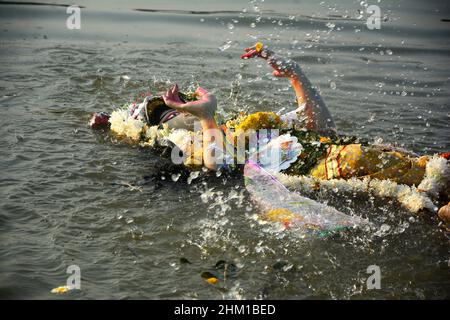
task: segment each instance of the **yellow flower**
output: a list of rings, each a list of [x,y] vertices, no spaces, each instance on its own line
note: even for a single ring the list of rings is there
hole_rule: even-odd
[[[244,112],[240,112],[236,118],[229,120],[226,123],[226,127],[229,128],[234,128],[240,123],[247,117],[247,114]]]
[[[255,48],[257,52],[261,52],[263,48],[263,44],[262,42],[258,42],[255,44]]]
[[[70,287],[66,286],[61,286],[56,288],[55,288],[51,290],[51,293],[63,294],[68,292],[70,289]]]
[[[266,129],[271,129],[275,128],[280,125],[281,121],[279,116],[273,112],[258,112],[247,116],[239,123],[235,127],[236,131],[242,130],[243,131],[253,129],[253,130]]]

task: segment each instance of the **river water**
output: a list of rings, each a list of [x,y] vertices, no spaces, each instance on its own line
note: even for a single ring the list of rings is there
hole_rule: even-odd
[[[398,145],[422,154],[450,151],[450,80],[449,4],[432,1],[372,1],[382,9],[381,29],[369,30],[366,25],[366,2],[356,1],[193,1],[186,3],[182,0],[169,2],[121,1],[81,1],[81,30],[69,30],[66,26],[67,15],[65,6],[0,3],[0,238],[0,298],[41,299],[113,299],[136,298],[163,299],[434,299],[449,298],[449,244],[434,217],[411,214],[392,202],[371,198],[314,197],[346,212],[369,216],[379,228],[373,232],[357,232],[306,241],[293,232],[279,230],[254,218],[259,209],[250,201],[241,177],[202,174],[191,182],[168,171],[169,163],[153,152],[121,143],[106,134],[92,131],[87,125],[92,111],[110,111],[146,92],[160,92],[176,81],[185,91],[199,84],[217,94],[220,112],[293,109],[296,98],[285,80],[274,79],[263,61],[238,59],[243,49],[261,40],[279,53],[299,61],[312,82],[318,86],[341,132]],[[66,268],[75,264],[81,269],[81,289],[63,295],[51,294],[50,290],[67,282]],[[381,267],[381,290],[368,290],[366,284],[370,264]],[[227,261],[226,278],[214,286],[202,280],[201,273],[207,271],[223,276],[223,268],[214,266],[221,260]]]

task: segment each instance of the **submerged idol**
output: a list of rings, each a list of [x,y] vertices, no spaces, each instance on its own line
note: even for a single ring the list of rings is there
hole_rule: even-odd
[[[273,76],[289,79],[296,94],[298,106],[293,111],[283,114],[272,112],[240,113],[235,118],[220,122],[216,118],[217,101],[214,95],[200,87],[193,93],[182,93],[176,84],[161,96],[147,96],[141,104],[134,103],[109,114],[103,113],[95,114],[90,122],[93,127],[108,125],[114,134],[144,146],[154,147],[160,145],[173,147],[172,158],[195,170],[202,166],[212,170],[238,170],[243,167],[247,188],[258,202],[266,208],[265,218],[283,223],[287,227],[298,225],[309,230],[329,231],[366,223],[361,219],[345,215],[333,208],[318,203],[289,190],[294,189],[299,192],[310,190],[338,190],[342,192],[367,192],[379,197],[395,199],[407,209],[413,212],[425,211],[436,213],[439,205],[447,203],[450,178],[449,153],[434,155],[419,155],[393,146],[370,144],[357,138],[339,135],[329,110],[296,61],[280,57],[261,43],[246,49],[243,59],[258,57],[266,60],[273,69]],[[439,215],[448,229],[450,225],[449,205],[439,209]],[[261,195],[264,188],[272,190],[274,196],[264,200]]]

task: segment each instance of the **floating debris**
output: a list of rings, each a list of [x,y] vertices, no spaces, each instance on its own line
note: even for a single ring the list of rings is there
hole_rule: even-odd
[[[58,294],[64,294],[70,291],[71,289],[72,291],[72,288],[68,286],[61,286],[59,287],[53,288],[51,291],[51,293]]]
[[[138,186],[134,186],[129,183],[125,182],[123,182],[119,184],[125,187],[128,187],[130,191],[138,191],[142,193],[143,191],[142,187]]]

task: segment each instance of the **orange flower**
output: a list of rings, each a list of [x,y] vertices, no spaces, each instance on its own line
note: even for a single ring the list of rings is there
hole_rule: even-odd
[[[210,277],[212,278],[208,278],[204,280],[209,283],[214,285],[218,283],[219,281],[219,279],[214,277]]]
[[[321,136],[319,141],[322,143],[331,143],[331,139],[329,137]]]
[[[51,293],[55,293],[60,294],[66,293],[71,289],[67,286],[61,286],[56,288],[55,288],[51,290]]]
[[[429,157],[427,156],[422,156],[417,159],[417,165],[420,167],[425,168],[427,163],[428,163],[429,159]]]

